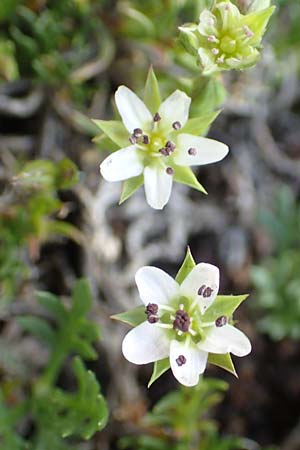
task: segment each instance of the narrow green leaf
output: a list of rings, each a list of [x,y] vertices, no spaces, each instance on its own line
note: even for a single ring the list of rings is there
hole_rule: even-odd
[[[79,245],[83,245],[85,242],[85,237],[83,233],[79,229],[73,225],[67,222],[59,220],[45,220],[43,226],[43,238],[46,240],[49,236],[54,235],[66,236],[65,237],[74,241]]]
[[[34,336],[42,340],[47,343],[51,346],[55,343],[55,333],[48,323],[45,320],[38,317],[30,316],[24,316],[22,317],[18,317],[17,321],[22,328],[26,331],[30,332]]]
[[[161,376],[170,368],[170,363],[169,358],[167,358],[162,360],[154,362],[153,372],[148,384],[148,388]]]
[[[205,194],[207,194],[207,192],[204,187],[200,184],[195,175],[191,169],[191,168],[183,166],[174,166],[174,175],[173,177],[175,181],[193,188]]]
[[[118,145],[121,147],[119,148],[127,147],[130,145],[129,140],[129,133],[126,129],[121,121],[111,121],[97,120],[93,120],[93,124],[94,122],[103,132],[107,136],[114,142]],[[94,139],[97,140],[97,137]]]
[[[221,111],[220,110],[218,111],[209,112],[207,113],[202,115],[202,116],[190,119],[188,121],[181,131],[182,133],[186,133],[194,135],[202,135],[206,134],[207,131],[212,122],[217,118]]]
[[[219,354],[209,353],[208,360],[209,363],[217,366],[220,367],[229,372],[235,376],[238,377],[234,365],[232,361],[231,356],[229,353],[225,354]]]
[[[64,320],[66,313],[64,306],[59,298],[53,294],[50,293],[45,291],[38,291],[37,293],[36,291],[36,296],[39,303],[49,311],[55,318],[56,319],[60,321],[61,319]]]
[[[218,317],[223,316],[231,317],[233,313],[238,307],[248,296],[248,294],[243,295],[235,296],[232,295],[226,296],[217,296],[212,305],[206,311],[202,318],[203,321],[208,322],[215,321]]]
[[[143,184],[144,180],[143,174],[139,176],[129,179],[124,181],[123,186],[122,192],[120,197],[119,204],[121,204],[124,202],[134,194],[139,187]]]
[[[72,346],[73,350],[80,355],[83,359],[88,360],[93,360],[97,359],[97,353],[90,343],[85,340],[83,340],[79,337],[75,336],[72,340]]]
[[[111,316],[111,319],[123,322],[124,323],[128,324],[134,327],[140,324],[146,320],[145,309],[146,308],[142,305],[126,312],[118,314]]]
[[[218,108],[224,103],[226,96],[226,91],[224,87],[222,82],[218,78],[212,77],[199,77],[195,80],[192,94],[193,102],[191,108],[191,116],[195,116],[214,111]]]
[[[90,309],[93,301],[92,296],[91,290],[88,281],[85,279],[79,279],[76,283],[72,292],[72,298],[73,302],[72,307],[72,314],[77,317],[84,316]]]
[[[181,284],[187,276],[195,266],[196,264],[191,253],[190,248],[189,246],[188,246],[185,258],[182,265],[179,270],[175,278],[178,283]]]
[[[152,66],[151,66],[148,72],[148,74],[145,86],[144,95],[144,101],[150,111],[153,115],[157,112],[159,107],[161,103],[161,97],[158,82]]]

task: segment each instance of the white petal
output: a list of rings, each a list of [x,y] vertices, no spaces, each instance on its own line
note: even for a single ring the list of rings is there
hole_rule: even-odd
[[[177,137],[177,146],[176,153],[174,153],[174,160],[176,164],[185,166],[202,165],[213,163],[222,160],[228,153],[229,149],[227,145],[215,140],[183,133]]]
[[[166,173],[166,168],[158,166],[154,166],[152,167],[146,167],[144,170],[144,181],[146,198],[148,203],[152,208],[157,209],[162,209],[167,203],[171,195],[173,176]]]
[[[128,179],[140,175],[143,171],[143,166],[142,161],[137,149],[133,145],[115,152],[110,155],[101,163],[100,167],[100,171],[105,180],[110,181],[118,181]]]
[[[207,361],[208,353],[203,351],[199,350],[196,345],[192,343],[187,346],[184,342],[180,342],[176,340],[172,340],[170,348],[170,360],[171,368],[175,378],[182,384],[186,386],[194,386],[198,384],[199,379],[199,375],[203,373],[205,369]],[[185,363],[181,365],[178,365],[177,361],[180,356],[183,356],[185,359]]]
[[[165,272],[157,267],[146,266],[139,269],[135,275],[135,279],[139,292],[140,297],[144,304],[148,306],[148,303],[164,304],[168,304],[171,300],[179,295],[179,286],[177,282],[170,276]]]
[[[217,22],[216,18],[209,10],[205,9],[200,15],[199,20],[198,31],[204,36],[214,35],[216,38],[218,35],[217,26]]]
[[[219,269],[215,266],[210,264],[204,263],[200,263],[195,266],[189,274],[184,280],[180,287],[181,294],[191,298],[198,299],[200,309],[203,314],[211,305],[217,295],[219,288]]]
[[[152,115],[144,103],[135,93],[125,86],[120,86],[115,94],[115,99],[118,110],[121,116],[123,122],[128,131],[132,133],[135,128],[141,128],[142,130],[149,131],[153,119]]]
[[[207,75],[219,70],[218,66],[215,62],[215,58],[212,53],[208,50],[203,48],[199,48],[198,51],[199,56],[201,61],[201,63],[204,69],[204,74]]]
[[[235,5],[230,2],[223,2],[216,5],[216,8],[218,8],[220,12],[223,30],[231,29],[238,25],[238,23],[241,17],[239,10]]]
[[[179,90],[175,90],[160,106],[158,112],[161,116],[161,120],[159,123],[160,130],[161,129],[168,131],[172,130],[172,124],[175,122],[179,122],[182,128],[185,125],[188,119],[189,111],[191,100],[185,93]]]
[[[220,354],[228,353],[232,353],[237,356],[245,356],[251,352],[251,344],[249,340],[245,334],[241,331],[229,324],[222,327],[218,327],[214,326],[209,330],[205,340],[202,343],[202,341],[198,344],[198,348],[205,351]]]
[[[122,351],[125,358],[131,362],[138,365],[151,363],[165,358],[169,355],[170,341],[168,340],[166,331],[152,323],[144,322],[131,330],[125,337],[122,344]]]

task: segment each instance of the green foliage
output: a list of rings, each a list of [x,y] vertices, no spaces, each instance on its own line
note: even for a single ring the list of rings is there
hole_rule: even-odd
[[[43,340],[49,348],[49,357],[48,362],[38,379],[34,380],[26,399],[14,405],[8,406],[9,397],[2,392],[0,399],[0,441],[6,450],[43,450],[70,450],[74,448],[65,439],[69,436],[87,439],[106,425],[108,417],[108,410],[95,375],[84,366],[82,359],[94,359],[98,356],[91,345],[99,339],[99,327],[87,318],[92,305],[92,295],[87,280],[83,279],[77,282],[72,292],[71,303],[67,308],[61,299],[48,292],[38,292],[38,301],[45,311],[52,318],[49,320],[33,316],[23,316],[19,318],[19,323],[25,331],[31,333],[39,340]],[[72,367],[76,380],[77,388],[70,393],[56,386],[57,379],[66,361],[71,354],[76,355],[72,363]],[[16,430],[19,423],[30,415],[34,425],[34,431],[28,439],[22,438]]]
[[[0,286],[1,300],[3,304],[12,297],[20,284],[30,273],[28,266],[24,262],[24,255],[27,250],[32,260],[37,258],[41,244],[56,235],[65,236],[78,242],[82,242],[82,237],[79,231],[72,225],[64,221],[56,219],[55,216],[64,205],[58,198],[58,190],[72,188],[78,181],[78,172],[74,163],[67,159],[63,159],[57,163],[47,160],[36,160],[25,163],[12,179],[10,187],[10,203],[1,205],[0,214]]]
[[[272,238],[274,247],[273,255],[264,260],[261,264],[252,267],[251,275],[255,290],[256,305],[264,314],[257,323],[259,329],[268,334],[272,339],[279,340],[288,337],[299,340],[300,336],[299,322],[300,318],[300,282],[299,278],[300,256],[300,208],[291,190],[284,186],[275,197],[273,210],[265,209],[260,213],[260,220]]]
[[[220,436],[216,423],[207,418],[211,409],[221,401],[224,393],[228,387],[227,383],[213,379],[203,379],[195,389],[181,388],[168,394],[164,397],[154,406],[153,410],[142,419],[141,427],[143,431],[137,436],[127,436],[121,439],[119,443],[119,449],[133,448],[137,450],[187,450],[191,449],[204,450],[230,450],[243,448],[241,439]]]
[[[15,49],[13,44],[11,41],[0,39],[0,83],[2,78],[7,81],[11,81],[15,80],[18,76],[18,69],[17,64],[15,60]],[[0,14],[1,17],[1,11]]]

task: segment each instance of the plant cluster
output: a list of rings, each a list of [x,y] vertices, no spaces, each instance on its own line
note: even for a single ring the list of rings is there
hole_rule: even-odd
[[[93,373],[85,367],[83,360],[97,359],[97,354],[92,345],[99,340],[99,326],[87,318],[89,312],[92,305],[92,296],[87,280],[82,279],[78,281],[74,287],[71,298],[71,305],[65,306],[61,298],[47,292],[37,292],[38,301],[48,318],[26,315],[20,316],[16,319],[25,332],[29,333],[45,344],[49,350],[49,356],[47,364],[37,379],[25,381],[15,379],[6,387],[1,387],[0,408],[1,426],[0,424],[0,441],[2,448],[9,450],[41,449],[70,450],[75,447],[65,439],[71,437],[89,439],[95,432],[102,429],[106,424],[108,417],[107,405],[101,393],[100,386]],[[70,356],[73,358],[71,366],[75,377],[75,389],[70,392],[58,386],[58,378]],[[30,420],[34,431],[28,439],[21,438],[17,431],[25,420]]]
[[[165,68],[156,56],[159,78],[150,66],[143,94],[139,96],[124,84],[115,93],[115,116],[113,120],[100,120],[76,115],[89,133],[100,134],[93,138],[99,149],[112,152],[103,159],[100,167],[101,175],[109,182],[124,181],[120,204],[129,199],[144,183],[147,203],[159,211],[168,204],[174,180],[206,194],[191,167],[218,162],[227,156],[229,149],[225,143],[205,137],[209,128],[220,113],[220,107],[227,94],[221,72],[231,70],[243,70],[258,63],[262,47],[262,39],[274,10],[270,0],[244,2],[225,0],[162,0],[131,1],[85,0],[2,0],[0,7],[0,24],[4,26],[0,36],[0,77],[3,83],[29,78],[33,86],[42,85],[45,91],[60,91],[61,96],[78,101],[81,107],[88,102],[96,80],[104,91],[111,93],[110,83],[101,77],[117,53],[134,51],[129,59],[134,67],[125,66],[124,82],[136,77],[135,87],[142,92],[141,77],[135,75],[146,66],[138,58],[155,61],[149,54],[163,55],[168,62]],[[209,416],[212,407],[220,402],[228,384],[218,380],[201,379],[208,362],[237,375],[230,355],[245,356],[251,352],[251,344],[246,335],[235,327],[233,313],[248,295],[219,295],[219,268],[207,263],[196,264],[189,250],[175,280],[156,267],[143,267],[136,273],[136,281],[143,306],[112,316],[134,327],[124,338],[122,349],[125,358],[136,364],[155,363],[149,386],[170,368],[178,381],[185,386],[164,396],[141,421],[137,435],[120,438],[119,449],[160,450],[212,449],[219,450],[249,449],[247,440],[222,436]],[[16,326],[45,345],[48,353],[42,368],[33,378],[14,375],[0,381],[0,445],[6,450],[71,450],[84,448],[82,443],[104,428],[108,420],[108,408],[95,374],[86,367],[85,361],[97,359],[98,355],[94,346],[99,339],[99,326],[89,318],[93,300],[87,279],[78,279],[69,299],[61,298],[49,292],[37,292],[36,314],[17,314]],[[20,284],[29,276],[30,266],[38,258],[40,246],[57,234],[83,243],[82,233],[65,219],[59,191],[71,188],[79,182],[77,167],[68,158],[57,162],[39,159],[23,163],[5,181],[5,190],[0,208],[0,257],[1,301],[8,316],[7,303],[13,302]],[[65,374],[70,377],[73,389],[67,391],[60,377]],[[115,82],[120,71],[117,64],[110,67]],[[129,42],[133,43],[130,51],[125,45]],[[295,294],[297,286],[290,290]]]
[[[263,264],[252,266],[252,279],[255,289],[256,305],[262,311],[262,316],[258,322],[258,328],[275,340],[280,340],[286,337],[296,339],[300,338],[299,322],[300,318],[300,287],[299,272],[300,256],[299,252],[300,244],[300,209],[297,200],[292,192],[287,186],[283,186],[276,195],[273,210],[265,209],[260,212],[259,218],[261,223],[269,234],[273,245],[272,255],[263,260]]]

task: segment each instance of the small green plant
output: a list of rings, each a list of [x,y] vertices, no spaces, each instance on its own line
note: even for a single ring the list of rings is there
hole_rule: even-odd
[[[226,382],[219,380],[206,378],[201,380],[197,386],[193,390],[183,387],[166,395],[156,404],[151,412],[143,417],[141,421],[140,427],[143,431],[138,432],[137,435],[127,436],[123,438],[119,441],[119,449],[125,449],[148,450],[218,450],[230,450],[243,448],[241,439],[232,437],[223,437],[219,434],[217,424],[210,417],[211,411],[214,406],[221,402],[224,393],[229,386]]]
[[[50,317],[53,325],[50,325],[50,321],[36,316],[25,316],[19,317],[18,321],[24,330],[47,344],[49,351],[49,357],[47,365],[39,376],[32,380],[31,386],[24,386],[23,400],[13,405],[9,405],[9,395],[2,390],[0,398],[0,438],[1,448],[8,450],[20,450],[27,449],[42,450],[68,450],[75,449],[64,439],[68,437],[88,439],[97,431],[102,429],[106,424],[108,417],[108,412],[105,400],[102,395],[99,384],[94,374],[85,367],[83,360],[97,359],[97,354],[92,345],[99,339],[99,326],[87,319],[92,303],[92,297],[88,282],[83,279],[77,282],[72,293],[70,307],[65,306],[61,299],[47,292],[38,292],[37,297],[39,303]],[[72,367],[76,380],[76,388],[73,392],[69,392],[57,386],[58,377],[69,356],[73,355]],[[32,421],[33,432],[28,438],[24,438],[17,430],[18,424],[27,419]]]
[[[272,238],[274,248],[273,255],[264,260],[262,264],[253,266],[251,273],[253,282],[256,292],[257,305],[263,312],[263,316],[258,322],[259,329],[268,334],[271,338],[278,340],[288,337],[295,339],[300,339],[300,330],[299,326],[300,316],[300,281],[299,277],[300,257],[300,208],[291,190],[285,186],[279,192],[275,198],[273,211],[265,210],[260,213],[260,220]]]
[[[57,163],[47,160],[37,160],[28,162],[9,180],[7,192],[8,204],[4,198],[0,208],[0,292],[2,305],[10,300],[17,291],[19,285],[30,275],[30,269],[27,261],[27,253],[32,261],[38,258],[40,245],[55,235],[65,236],[78,242],[82,242],[81,233],[71,224],[58,218],[57,215],[63,206],[58,196],[58,191],[71,188],[78,182],[78,172],[74,163],[66,158]]]

